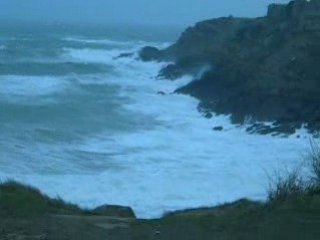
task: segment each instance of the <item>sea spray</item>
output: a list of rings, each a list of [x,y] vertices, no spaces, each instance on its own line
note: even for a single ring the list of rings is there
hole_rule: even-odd
[[[108,66],[106,71],[84,73],[75,71],[62,74],[19,76],[19,68],[16,75],[1,75],[0,118],[0,179],[12,178],[34,186],[53,197],[58,196],[68,201],[90,208],[104,204],[119,204],[132,206],[139,217],[158,217],[167,211],[202,206],[209,206],[246,197],[265,200],[268,177],[265,169],[275,169],[283,165],[293,167],[300,162],[301,153],[305,150],[308,143],[306,133],[301,132],[286,138],[247,134],[243,128],[232,125],[228,116],[215,116],[210,119],[203,118],[197,110],[198,100],[189,96],[172,93],[178,88],[190,82],[194,78],[185,76],[175,81],[158,80],[156,76],[165,63],[154,62],[146,63],[139,60],[137,56],[117,58],[121,53],[135,52],[144,45],[156,45],[143,41],[121,41],[98,38],[61,36],[54,45],[49,38],[29,40],[37,42],[49,41],[49,44],[36,48],[32,44],[15,53],[22,57],[15,60],[24,62],[31,58],[34,64],[41,64],[44,58],[67,65],[71,63],[101,65]],[[223,132],[212,131],[212,126],[223,126]]]

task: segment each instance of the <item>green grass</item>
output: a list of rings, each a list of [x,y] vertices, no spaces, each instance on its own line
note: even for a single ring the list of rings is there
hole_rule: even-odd
[[[8,181],[0,184],[0,215],[13,217],[18,216],[30,216],[48,214],[78,214],[86,212],[78,207],[78,206],[71,204],[65,202],[60,199],[52,199],[47,196],[43,194],[38,190],[32,187],[23,185],[14,181]]]
[[[305,181],[303,177],[298,174],[300,173],[295,170],[296,171],[289,172],[284,176],[279,175],[275,177],[274,181],[270,183],[270,187],[268,190],[268,203],[270,204],[275,203],[282,202],[305,195],[309,191],[310,185],[309,187],[309,182]]]
[[[268,204],[283,202],[294,199],[303,198],[304,196],[315,195],[320,194],[320,145],[313,141],[310,141],[310,149],[306,157],[306,161],[309,166],[311,175],[310,177],[302,176],[300,170],[296,169],[284,175],[277,175],[273,182],[272,180],[268,192]]]
[[[312,175],[313,173],[313,179],[316,183],[316,184],[320,185],[320,145],[318,144],[314,141],[310,141],[310,149],[309,153],[307,157],[311,165]]]
[[[233,203],[204,210],[195,210],[170,214],[163,218],[158,220],[137,222],[134,227],[134,239],[142,239],[147,240],[151,239],[200,240],[227,240],[231,239],[256,240],[262,239],[279,240],[287,239],[296,240],[314,240],[319,239],[320,233],[320,195],[313,195],[311,196],[304,196],[298,199],[289,199],[285,202],[278,202],[278,204],[268,204],[258,203],[247,200],[243,200]],[[158,232],[159,236],[155,237]]]

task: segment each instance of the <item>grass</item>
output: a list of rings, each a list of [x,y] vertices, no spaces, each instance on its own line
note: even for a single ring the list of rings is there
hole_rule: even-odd
[[[313,178],[316,183],[316,184],[320,185],[320,146],[314,141],[310,141],[310,151],[308,157],[309,160],[311,164],[311,168],[313,176]]]
[[[283,202],[291,199],[297,199],[302,197],[308,195],[320,194],[320,145],[314,141],[310,141],[310,148],[309,152],[306,157],[306,161],[310,167],[311,176],[309,177],[302,176],[300,170],[296,169],[284,175],[277,175],[274,181],[271,181],[271,184],[268,190],[268,203]]]
[[[67,203],[60,199],[52,199],[47,196],[43,194],[38,190],[32,187],[23,185],[14,181],[8,181],[0,184],[0,216],[20,217],[27,216],[31,216],[47,214],[78,214],[86,212],[77,206],[69,203]]]
[[[300,196],[305,194],[308,190],[308,186],[306,181],[299,174],[295,169],[295,171],[289,172],[284,176],[280,175],[277,175],[275,180],[272,182],[268,190],[268,203],[283,202],[289,199],[296,198]]]

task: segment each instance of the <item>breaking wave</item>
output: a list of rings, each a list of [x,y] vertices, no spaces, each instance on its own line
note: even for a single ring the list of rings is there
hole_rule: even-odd
[[[147,42],[119,42],[107,39],[89,39],[65,37],[61,40],[72,42],[67,46],[63,46],[59,56],[52,56],[53,64],[37,62],[32,64],[25,62],[0,69],[0,108],[5,110],[0,113],[0,179],[12,178],[37,187],[50,196],[59,196],[68,201],[87,207],[94,207],[105,203],[128,205],[133,207],[138,216],[147,218],[158,217],[166,211],[182,209],[190,207],[209,206],[246,197],[263,200],[266,196],[267,177],[266,170],[279,168],[279,166],[294,166],[300,162],[301,154],[306,147],[306,135],[302,130],[298,133],[301,137],[292,136],[288,138],[256,135],[248,135],[243,128],[232,125],[228,116],[215,116],[211,119],[204,118],[197,110],[198,101],[192,97],[172,93],[179,87],[193,80],[191,76],[185,76],[176,81],[157,80],[156,75],[164,63],[151,62],[145,63],[137,60],[136,56],[118,58],[120,54],[126,52],[135,52]],[[90,44],[100,44],[113,45],[110,49],[87,46],[83,48],[72,47],[72,43],[83,42]],[[223,126],[223,132],[212,131],[213,126]]]

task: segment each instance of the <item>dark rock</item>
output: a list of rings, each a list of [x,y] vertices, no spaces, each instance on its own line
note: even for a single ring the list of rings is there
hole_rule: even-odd
[[[223,129],[223,127],[221,126],[217,126],[212,129],[215,131],[222,131]]]
[[[293,124],[285,124],[281,125],[272,129],[276,132],[282,133],[288,135],[294,134],[295,133],[297,128],[298,128],[298,126]]]
[[[170,80],[174,80],[179,78],[183,76],[185,73],[185,71],[179,66],[175,64],[170,64],[168,65],[162,69],[161,70],[158,76],[158,78],[165,78]]]
[[[121,54],[114,58],[114,59],[125,58],[133,57],[135,55],[132,53],[123,53]]]
[[[268,7],[268,11],[267,16],[270,20],[277,21],[281,20],[280,21],[284,20],[287,16],[287,10],[285,5],[281,4],[270,4]]]
[[[266,125],[262,123],[256,123],[252,125],[246,129],[248,131],[246,132],[253,133],[258,133],[264,135],[270,134],[274,132],[272,127],[268,125]]]
[[[210,119],[210,118],[214,117],[213,116],[211,112],[204,112],[202,115],[206,118]]]
[[[199,105],[198,107],[198,111],[202,114],[202,116],[208,119],[211,119],[213,116],[212,112],[209,110],[211,109],[209,109],[204,106]]]
[[[214,115],[210,112],[207,112],[203,113],[204,117],[208,119],[211,119],[213,116]]]
[[[258,133],[264,135],[272,134],[272,136],[275,136],[280,134],[283,135],[290,135],[295,133],[296,132],[296,128],[298,128],[298,125],[293,124],[289,123],[285,123],[276,125],[275,124],[271,125],[267,125],[263,123],[254,123],[246,129],[247,132],[252,133]]]
[[[160,75],[173,79],[207,64],[213,68],[202,75],[198,81],[194,81],[176,91],[178,92],[191,95],[201,100],[201,104],[218,114],[231,114],[233,123],[240,124],[245,122],[247,116],[251,116],[253,121],[280,121],[279,126],[268,126],[260,127],[258,133],[267,134],[278,131],[287,134],[291,134],[304,123],[313,132],[320,128],[320,70],[319,66],[320,58],[320,0],[305,1],[301,0],[295,0],[286,5],[276,4],[270,5],[267,16],[252,19],[228,17],[209,20],[198,23],[193,27],[187,29],[175,44],[155,55],[161,55],[166,59],[173,59],[175,63],[168,66],[161,71]]]
[[[158,91],[157,94],[162,95],[166,95],[165,92],[161,91]]]
[[[143,48],[139,51],[139,56],[142,61],[159,61],[161,59],[162,53],[160,50],[154,47],[148,46],[147,46]]]
[[[130,207],[119,206],[113,205],[104,205],[99,207],[98,207],[93,210],[92,213],[105,216],[119,217],[130,218],[135,218],[135,215],[133,211]]]

